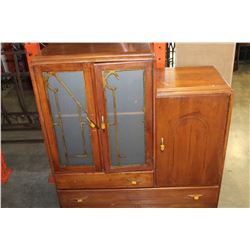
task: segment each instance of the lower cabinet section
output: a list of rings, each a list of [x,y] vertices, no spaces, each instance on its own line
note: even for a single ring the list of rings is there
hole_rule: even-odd
[[[212,187],[172,188],[150,188],[128,189],[115,189],[83,190],[58,190],[58,195],[61,207],[88,207],[92,208],[99,207],[107,208],[118,207],[185,207],[217,207],[219,188],[218,186],[210,186]]]

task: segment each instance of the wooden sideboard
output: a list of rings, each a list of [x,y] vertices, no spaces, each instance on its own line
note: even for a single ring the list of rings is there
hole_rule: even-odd
[[[42,128],[50,164],[54,178],[61,207],[217,207],[223,169],[232,104],[232,90],[213,67],[154,69],[154,55],[149,44],[51,44],[42,50],[41,55],[33,57],[31,68],[31,75]]]

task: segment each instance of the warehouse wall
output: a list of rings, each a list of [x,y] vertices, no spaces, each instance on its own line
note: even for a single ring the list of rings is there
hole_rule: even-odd
[[[175,64],[176,67],[189,66],[206,66],[211,65],[215,66],[220,73],[229,84],[231,84],[232,80],[233,67],[234,63],[235,49],[235,43],[176,43],[176,47]]]

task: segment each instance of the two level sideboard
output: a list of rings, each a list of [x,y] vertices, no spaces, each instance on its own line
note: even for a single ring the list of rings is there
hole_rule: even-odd
[[[59,200],[61,207],[217,207],[224,163],[232,103],[232,91],[213,66],[202,67],[155,69],[154,64],[155,56],[149,44],[132,43],[100,44],[49,44],[40,55],[33,58],[31,69],[32,82],[50,165],[55,182]]]

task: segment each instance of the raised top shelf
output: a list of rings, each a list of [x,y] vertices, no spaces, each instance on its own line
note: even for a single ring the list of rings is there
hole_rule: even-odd
[[[181,67],[173,68],[159,69],[155,70],[156,94],[157,97],[162,97],[170,95],[190,94],[190,92],[195,93],[219,92],[223,92],[227,91],[231,93],[231,88],[218,72],[213,66],[202,66],[200,67]]]
[[[153,52],[149,43],[53,43],[42,49],[41,55],[33,57],[32,64],[64,63],[75,62],[97,62],[114,61],[137,60],[153,60],[154,56]]]

